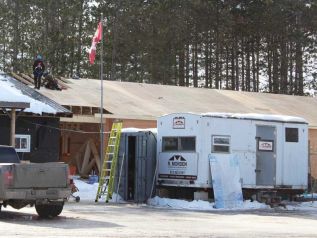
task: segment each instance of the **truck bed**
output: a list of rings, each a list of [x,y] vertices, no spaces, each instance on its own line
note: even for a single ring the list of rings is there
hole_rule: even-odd
[[[68,174],[68,165],[61,163],[48,163],[34,164],[0,164],[0,176],[4,179],[0,179],[0,200],[15,199],[41,199],[45,198],[50,199],[59,199],[68,197],[70,193]],[[10,179],[8,180],[7,175],[9,173]]]
[[[13,172],[13,182],[11,188],[60,188],[67,187],[68,175],[68,165],[61,163],[46,163],[36,164],[30,163],[32,164],[14,164],[12,172]]]
[[[34,206],[39,216],[45,218],[58,216],[63,210],[64,203],[69,197],[71,193],[71,181],[68,176],[69,176],[68,165],[63,163],[20,163],[20,160],[14,148],[10,146],[0,145],[0,212],[2,206],[5,207],[9,205],[16,209],[20,209],[28,205]]]

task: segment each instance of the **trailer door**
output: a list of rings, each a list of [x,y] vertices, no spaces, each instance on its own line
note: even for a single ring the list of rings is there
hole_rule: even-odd
[[[276,148],[275,149],[276,144],[276,140],[275,135],[276,128],[272,126],[257,125],[256,130],[257,149],[256,156],[256,184],[259,185],[271,185],[271,186],[275,185],[276,167],[276,158],[275,154]]]

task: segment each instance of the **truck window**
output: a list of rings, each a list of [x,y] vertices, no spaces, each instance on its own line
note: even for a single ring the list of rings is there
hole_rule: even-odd
[[[195,152],[196,143],[195,142],[195,137],[163,137],[162,140],[162,152],[173,151],[179,151],[179,152],[183,151],[190,152],[188,151]]]
[[[215,153],[230,153],[230,137],[228,136],[212,136],[212,152]]]
[[[298,128],[285,128],[285,141],[288,142],[298,142]]]
[[[1,147],[0,145],[0,163],[20,163],[19,157],[18,156],[14,148],[10,147]]]

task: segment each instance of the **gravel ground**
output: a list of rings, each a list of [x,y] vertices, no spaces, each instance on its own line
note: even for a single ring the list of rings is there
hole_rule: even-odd
[[[282,208],[259,210],[237,211],[222,211],[208,212],[164,209],[152,208],[146,205],[124,204],[115,205],[111,204],[97,203],[99,204],[82,202],[78,203],[70,202],[65,205],[64,210],[60,217],[52,219],[41,219],[37,216],[34,208],[27,207],[18,211],[11,208],[3,208],[0,214],[0,237],[118,237],[242,237],[246,238],[251,237],[317,237],[317,210],[305,211],[287,211]]]

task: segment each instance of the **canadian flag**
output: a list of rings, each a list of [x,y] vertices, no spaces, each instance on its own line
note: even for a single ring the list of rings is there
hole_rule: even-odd
[[[102,37],[102,22],[99,22],[98,25],[97,29],[92,40],[92,44],[90,49],[89,52],[89,60],[90,64],[94,64],[94,62],[96,54],[96,47],[97,43],[99,43],[101,41]]]

